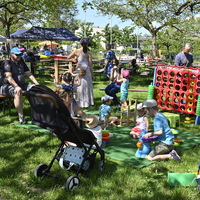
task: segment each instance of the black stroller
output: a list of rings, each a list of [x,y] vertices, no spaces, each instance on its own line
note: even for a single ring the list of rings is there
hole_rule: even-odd
[[[66,190],[70,191],[77,188],[80,183],[78,176],[79,173],[84,171],[83,165],[86,161],[90,163],[88,170],[93,168],[95,158],[97,153],[100,153],[101,159],[99,163],[99,170],[102,171],[104,167],[104,152],[99,146],[96,141],[96,139],[92,132],[78,127],[74,120],[72,119],[68,110],[56,93],[47,87],[42,85],[38,85],[31,88],[31,90],[23,93],[29,101],[31,105],[32,124],[33,124],[51,131],[55,133],[61,141],[61,143],[58,149],[49,165],[43,164],[38,165],[35,171],[35,176],[40,177],[44,175],[49,175],[55,178],[59,178],[60,174],[55,176],[49,173],[52,166],[55,160],[59,160],[63,153],[65,148],[65,141],[68,141],[74,143],[79,147],[85,150],[83,157],[82,163],[79,165],[74,165],[73,168],[76,172],[76,175],[71,176],[67,179],[66,184]],[[70,163],[64,160],[63,164],[67,169]]]

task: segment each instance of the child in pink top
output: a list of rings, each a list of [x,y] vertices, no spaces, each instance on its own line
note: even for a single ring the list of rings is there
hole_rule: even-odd
[[[137,105],[137,111],[138,115],[136,121],[136,126],[133,128],[132,129],[130,133],[130,135],[134,137],[135,138],[139,138],[140,136],[141,130],[144,129],[148,132],[149,124],[149,122],[144,110],[142,107],[142,103],[141,103]]]

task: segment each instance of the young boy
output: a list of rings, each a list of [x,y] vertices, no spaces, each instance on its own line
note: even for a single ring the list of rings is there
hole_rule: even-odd
[[[100,106],[99,111],[99,115],[101,127],[103,130],[107,125],[110,126],[117,126],[113,123],[115,122],[119,119],[118,118],[114,116],[110,116],[111,114],[111,109],[109,105],[111,104],[111,99],[112,99],[114,98],[108,95],[103,95],[105,96],[102,96],[101,100],[103,104]]]
[[[148,99],[143,102],[143,107],[149,116],[153,117],[154,115],[154,132],[149,132],[147,133],[142,137],[147,138],[148,138],[152,136],[158,136],[158,140],[159,142],[152,150],[147,157],[147,158],[149,161],[153,161],[159,159],[174,159],[180,162],[181,164],[182,160],[175,150],[173,150],[174,142],[173,144],[174,138],[174,136],[168,124],[168,122],[165,116],[158,111],[157,103],[156,100],[152,99]]]

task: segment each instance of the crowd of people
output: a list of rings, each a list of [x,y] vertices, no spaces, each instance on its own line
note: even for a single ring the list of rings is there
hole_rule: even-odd
[[[94,105],[93,82],[94,79],[92,61],[92,54],[89,48],[91,41],[87,38],[82,38],[80,41],[80,48],[75,44],[72,45],[72,51],[68,57],[68,59],[73,58],[77,59],[76,71],[82,72],[77,74],[78,84],[72,84],[73,74],[66,72],[59,75],[60,84],[57,84],[54,77],[55,91],[63,101],[68,109],[71,116],[80,115],[82,118],[87,119],[88,115],[82,111],[82,108],[88,108]],[[147,133],[142,137],[146,138],[154,136],[158,136],[159,144],[155,146],[147,157],[147,159],[151,161],[159,159],[175,159],[182,163],[181,158],[173,148],[174,144],[174,137],[169,127],[166,117],[159,112],[156,100],[152,99],[148,99],[142,103],[138,104],[137,109],[138,114],[135,127],[130,130],[130,135],[135,138],[139,138],[140,136],[141,130],[145,129]],[[30,71],[24,61],[30,62],[34,62],[34,53],[42,50],[38,47],[33,49],[33,52],[27,52],[27,55],[23,54],[26,49],[21,49],[17,47],[13,47],[10,52],[10,58],[3,63],[1,67],[0,90],[0,94],[14,98],[14,105],[17,110],[20,124],[25,124],[26,120],[23,111],[23,100],[21,91],[28,91],[32,87],[39,84],[35,77]],[[116,106],[127,106],[129,79],[130,74],[128,70],[124,70],[119,64],[119,60],[115,57],[115,52],[111,48],[111,44],[106,46],[107,52],[105,66],[105,76],[109,78],[110,83],[105,89],[106,94],[101,98],[102,104],[99,109],[99,123],[102,129],[104,129],[108,126],[116,126],[119,121],[117,117],[111,115],[111,110],[110,105],[112,100]],[[188,67],[192,66],[193,60],[192,54],[190,53],[191,47],[190,43],[186,43],[182,52],[177,55],[175,59],[175,65],[184,66]],[[149,123],[147,115],[154,116],[154,132],[148,132],[149,127]],[[132,62],[135,73],[141,69],[136,64],[135,59]],[[34,84],[25,83],[25,74]],[[73,96],[75,87],[77,90],[77,102]],[[121,95],[120,101],[117,97],[119,91]],[[140,51],[140,59],[144,59],[141,55],[141,48]],[[44,50],[48,49],[45,45]],[[2,52],[7,51],[3,48]],[[25,59],[21,59],[23,55]]]

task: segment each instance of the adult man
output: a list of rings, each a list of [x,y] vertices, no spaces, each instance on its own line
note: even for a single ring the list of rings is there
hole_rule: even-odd
[[[70,46],[72,47],[71,52],[77,49],[77,47],[78,47],[76,43],[74,43]]]
[[[191,67],[192,67],[193,60],[193,56],[190,52],[191,48],[191,44],[190,43],[186,43],[183,48],[183,51],[176,55],[178,56],[175,57],[175,61],[174,65],[182,66]]]
[[[2,60],[6,60],[6,56],[7,54],[6,50],[5,43],[3,43],[1,49],[2,56]]]
[[[21,93],[21,91],[26,91],[30,89],[33,85],[33,84],[26,83],[25,80],[24,73],[35,85],[39,84],[35,78],[31,73],[29,69],[21,57],[22,56],[22,52],[16,47],[15,47],[11,49],[10,53],[10,59],[6,60],[2,65],[0,83],[0,93],[9,97],[14,97],[14,104],[19,116],[19,120],[20,124],[25,124],[26,122],[25,118],[23,114],[23,97]]]

